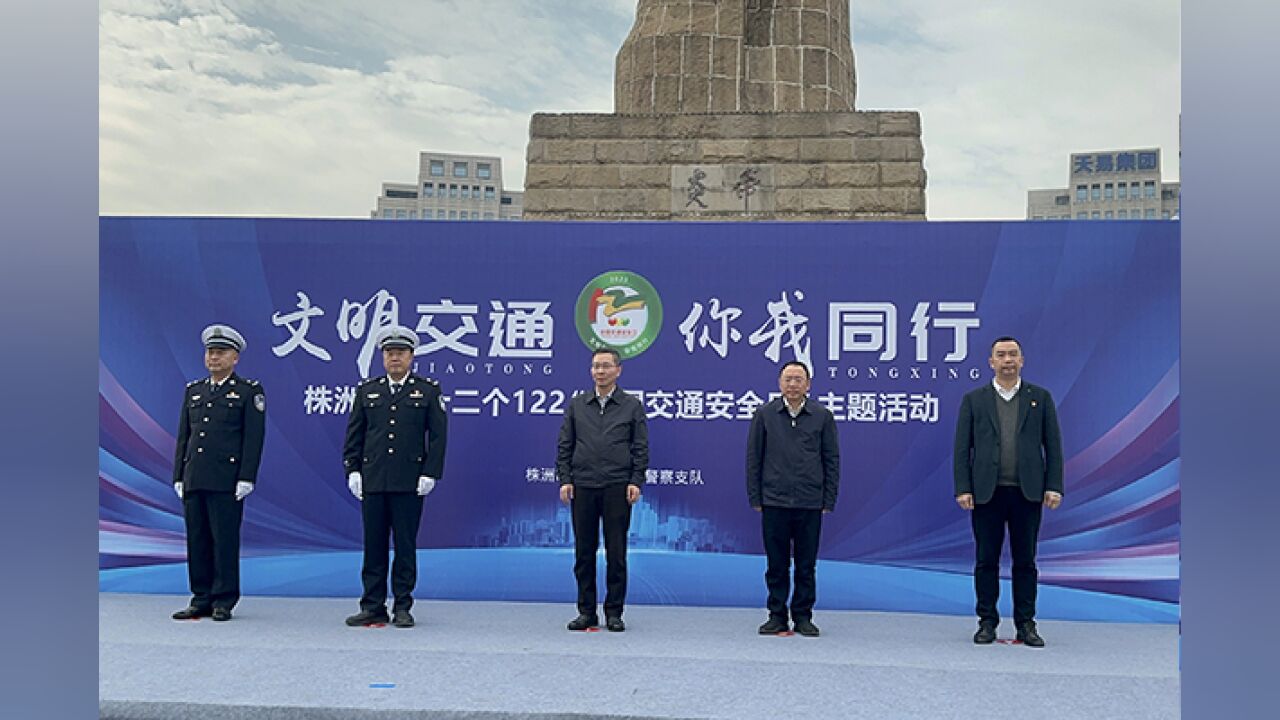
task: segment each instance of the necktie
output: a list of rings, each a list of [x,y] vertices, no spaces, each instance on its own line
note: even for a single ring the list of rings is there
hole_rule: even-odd
[[[391,383],[390,387],[392,395],[397,394],[401,386],[401,383]]]

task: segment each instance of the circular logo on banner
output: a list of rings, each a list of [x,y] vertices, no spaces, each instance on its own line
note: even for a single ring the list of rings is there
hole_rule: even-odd
[[[633,272],[619,270],[602,273],[587,284],[580,294],[575,307],[575,324],[582,341],[593,350],[603,348],[616,350],[624,360],[635,357],[647,349],[659,334],[662,323],[662,306],[656,290],[645,278]]]

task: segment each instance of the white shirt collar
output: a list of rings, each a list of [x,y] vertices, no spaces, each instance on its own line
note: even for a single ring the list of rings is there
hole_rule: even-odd
[[[793,418],[798,416],[804,409],[807,401],[807,396],[802,398],[798,408],[793,411],[791,406],[785,396],[780,398],[782,401],[784,407]]]
[[[1020,376],[1012,389],[1007,391],[999,385],[999,384],[993,377],[992,385],[1003,400],[1008,401],[1017,395],[1021,387],[1022,382]]]

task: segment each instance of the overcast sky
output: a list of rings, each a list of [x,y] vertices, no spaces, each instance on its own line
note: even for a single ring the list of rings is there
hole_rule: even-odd
[[[611,112],[614,57],[634,19],[635,0],[102,0],[100,7],[100,209],[103,214],[261,215],[368,217],[383,181],[416,182],[419,150],[500,155],[508,189],[522,189],[529,117],[534,112]],[[1069,152],[1141,147],[1162,148],[1165,180],[1178,180],[1178,116],[1180,108],[1179,0],[853,0],[851,11],[860,109],[914,109],[922,113],[929,219],[1022,219],[1027,188],[1066,187]]]

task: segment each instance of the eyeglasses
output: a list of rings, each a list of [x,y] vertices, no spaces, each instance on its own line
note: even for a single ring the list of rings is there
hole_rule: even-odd
[[[612,363],[593,363],[590,367],[591,370],[608,370],[617,367],[617,365]]]

